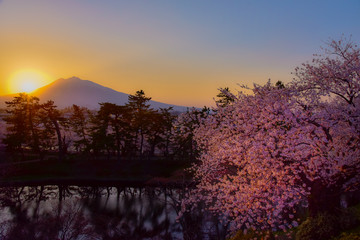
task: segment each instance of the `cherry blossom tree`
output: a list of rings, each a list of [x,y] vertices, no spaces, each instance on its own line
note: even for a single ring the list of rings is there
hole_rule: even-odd
[[[315,54],[314,59],[310,62],[305,63],[300,67],[296,67],[294,74],[296,78],[293,83],[295,87],[302,96],[312,100],[316,99],[319,101],[321,97],[326,96],[334,98],[338,101],[342,101],[354,107],[359,100],[360,90],[360,48],[350,39],[344,37],[337,41],[331,40],[327,45],[328,47],[324,49],[324,54]]]
[[[230,219],[232,230],[243,229],[273,230],[290,228],[297,226],[296,209],[300,206],[308,207],[312,216],[322,212],[335,212],[340,209],[340,195],[350,189],[359,188],[360,163],[359,118],[359,50],[351,43],[340,42],[330,42],[330,46],[334,50],[332,56],[315,58],[311,64],[306,64],[296,70],[297,80],[285,87],[274,87],[270,82],[263,86],[254,85],[253,95],[238,94],[232,105],[218,106],[215,113],[206,118],[195,131],[195,139],[202,150],[199,165],[193,167],[198,184],[188,199],[183,202],[183,212],[199,203],[205,204],[209,210],[225,219]]]
[[[351,128],[353,133],[360,134],[360,48],[352,41],[343,37],[338,41],[333,40],[328,43],[328,48],[324,49],[325,54],[315,56],[311,63],[305,63],[300,67],[295,69],[295,78],[291,85],[293,89],[293,95],[303,107],[314,109],[314,114],[321,115],[338,128],[343,126],[344,124]]]

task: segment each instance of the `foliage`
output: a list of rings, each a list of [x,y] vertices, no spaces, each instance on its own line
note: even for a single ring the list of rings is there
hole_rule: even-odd
[[[245,232],[240,230],[240,231],[237,232],[236,235],[229,239],[232,240],[249,240],[258,239],[271,240],[274,238],[267,233],[257,232],[253,230],[247,231],[245,234]]]
[[[220,93],[215,97],[219,98],[214,102],[218,103],[216,104],[223,107],[230,104],[234,102],[236,97],[231,93],[228,87],[224,87],[226,88],[220,88]]]
[[[55,132],[57,137],[57,142],[59,153],[64,152],[64,145],[61,133],[62,126],[60,124],[65,122],[62,115],[56,108],[53,101],[49,101],[43,104],[38,103],[40,100],[36,97],[21,93],[12,100],[13,101],[6,102],[8,115],[4,119],[7,124],[7,133],[4,142],[10,151],[23,153],[24,150],[29,148],[36,152],[41,154],[44,151],[51,150],[56,144],[54,138]]]
[[[59,155],[59,159],[62,160],[64,155],[67,150],[67,147],[65,141],[65,136],[62,135],[61,130],[61,124],[63,128],[66,126],[66,120],[62,115],[61,113],[54,104],[54,102],[50,100],[45,103],[41,105],[40,114],[40,118],[42,118],[42,121],[48,134],[48,135],[43,138],[51,138],[56,132],[58,148]]]
[[[72,107],[71,112],[69,124],[72,131],[75,135],[76,139],[74,139],[74,147],[75,147],[77,151],[81,151],[86,152],[89,145],[88,133],[89,131],[89,117],[91,113],[88,108],[78,106],[74,104]]]
[[[330,96],[338,98],[339,101],[344,101],[348,104],[354,106],[359,103],[360,85],[359,81],[360,75],[360,48],[348,39],[344,38],[337,41],[331,40],[328,44],[328,48],[324,48],[324,55],[313,55],[316,57],[309,63],[304,63],[301,67],[297,67],[294,74],[297,78],[294,82],[296,89],[298,89],[302,96],[307,97],[310,101],[321,100],[321,96]]]
[[[238,94],[232,104],[217,107],[216,112],[203,120],[195,131],[196,142],[201,150],[200,163],[193,168],[198,184],[188,199],[183,201],[183,211],[191,211],[191,207],[199,203],[205,203],[208,209],[225,220],[231,221],[233,231],[237,229],[282,230],[298,226],[296,207],[300,206],[309,207],[310,216],[314,217],[323,212],[336,213],[340,210],[340,195],[346,191],[357,189],[360,175],[360,136],[359,132],[360,100],[358,95],[360,83],[360,54],[356,46],[350,43],[343,45],[341,41],[329,43],[335,52],[335,60],[331,56],[315,59],[312,64],[306,64],[296,72],[298,79],[285,88],[281,85],[273,86],[270,82],[263,86],[254,85],[253,95]]]
[[[177,155],[187,159],[195,154],[196,150],[194,144],[192,131],[196,128],[190,126],[192,123],[178,121],[174,127],[175,121],[178,117],[170,108],[156,110],[150,107],[149,102],[151,98],[146,96],[145,92],[141,90],[130,96],[127,104],[121,105],[106,102],[100,104],[99,111],[91,111],[86,108],[75,105],[62,111],[58,110],[54,102],[50,100],[40,105],[40,99],[26,94],[21,94],[8,103],[6,119],[7,131],[4,141],[9,151],[22,153],[22,159],[28,158],[36,151],[42,159],[46,152],[58,152],[59,159],[64,159],[68,150],[74,153],[80,153],[89,158],[115,158],[119,159],[145,157],[150,158],[162,156],[169,157]],[[190,127],[190,136],[183,138],[179,129]],[[195,113],[203,115],[208,109]],[[184,118],[180,115],[179,119]]]
[[[15,151],[20,151],[23,149],[23,145],[31,146],[34,150],[38,150],[39,146],[37,122],[39,121],[35,117],[37,112],[39,108],[39,98],[31,97],[25,94],[21,94],[16,97],[10,102],[6,102],[7,106],[7,113],[10,115],[4,118],[8,126],[6,137],[4,141],[6,145],[10,148]]]
[[[309,217],[298,227],[296,235],[296,239],[302,240],[303,239],[358,239],[355,237],[360,237],[357,232],[353,232],[354,227],[358,226],[360,220],[356,212],[356,208],[352,207],[347,209],[342,209],[337,215],[326,213],[321,213],[314,217]],[[342,231],[343,231],[339,236],[335,238],[330,238],[338,235]]]
[[[175,121],[172,139],[174,146],[176,155],[182,158],[188,158],[192,159],[198,156],[198,147],[195,141],[194,136],[195,129],[198,128],[201,123],[210,113],[210,109],[205,107],[201,110],[193,108],[190,109],[186,112],[179,115]]]
[[[88,148],[95,154],[106,154],[110,155],[116,152],[117,158],[128,157],[143,156],[154,157],[156,150],[162,151],[164,155],[168,156],[170,151],[170,138],[172,134],[172,125],[175,118],[170,108],[157,110],[151,108],[148,102],[151,98],[145,96],[145,92],[141,91],[137,91],[135,95],[130,95],[128,103],[122,106],[111,103],[100,103],[100,109],[96,114],[92,116],[88,126],[89,143]]]
[[[339,240],[360,240],[360,233],[342,233],[338,239]]]
[[[332,236],[336,236],[339,232],[340,230],[338,227],[338,222],[335,216],[327,213],[323,213],[321,214],[320,214],[315,217],[310,217],[306,220],[300,225],[296,234],[296,240],[311,240],[315,239],[322,240],[327,240],[331,238]]]
[[[152,99],[150,97],[146,97],[143,90],[139,90],[133,95],[129,95],[128,100],[127,106],[128,106],[132,114],[131,124],[134,132],[134,140],[133,144],[138,147],[138,151],[141,156],[143,153],[145,133],[150,123],[149,114],[152,110],[148,102]]]

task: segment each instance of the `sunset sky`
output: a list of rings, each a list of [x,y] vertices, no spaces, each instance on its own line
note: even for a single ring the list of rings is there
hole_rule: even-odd
[[[339,39],[341,35],[352,36],[353,41],[360,43],[360,0],[334,1],[327,0],[307,1],[264,0],[222,1],[202,0],[196,1],[184,0],[180,1],[162,0],[144,1],[76,0],[0,0],[0,95],[17,92],[25,88],[23,81],[27,78],[32,79],[27,83],[29,88],[45,85],[59,78],[77,77],[95,82],[125,93],[133,93],[137,90],[142,89],[155,100],[178,105],[195,106],[213,105],[213,98],[218,92],[218,87],[229,87],[234,90],[239,88],[237,84],[265,83],[270,77],[274,82],[280,80],[287,82],[291,80],[291,73],[295,67],[312,58],[330,38]]]

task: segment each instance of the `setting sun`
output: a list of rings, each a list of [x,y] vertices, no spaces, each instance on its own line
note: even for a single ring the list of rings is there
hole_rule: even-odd
[[[15,93],[20,92],[24,92],[29,93],[35,90],[43,85],[47,83],[47,77],[43,74],[39,72],[32,70],[24,70],[16,73],[14,75],[11,79],[11,80],[8,87],[10,92]]]

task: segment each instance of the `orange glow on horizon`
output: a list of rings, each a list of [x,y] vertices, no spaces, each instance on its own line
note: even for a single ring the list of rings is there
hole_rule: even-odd
[[[41,71],[34,70],[30,69],[32,70],[21,70],[17,72],[10,77],[10,81],[8,83],[8,92],[12,93],[16,93],[23,92],[29,93],[46,84],[49,82],[48,78],[45,74],[40,72]]]

